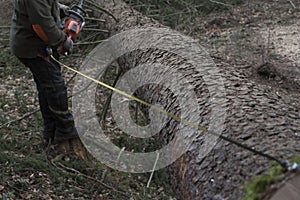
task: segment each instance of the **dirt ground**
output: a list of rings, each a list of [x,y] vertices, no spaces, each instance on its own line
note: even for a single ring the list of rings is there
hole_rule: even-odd
[[[261,87],[267,88],[270,92],[278,95],[288,104],[292,104],[300,109],[300,45],[300,1],[294,1],[292,5],[289,1],[270,0],[265,2],[257,1],[249,1],[236,8],[224,11],[217,14],[213,13],[209,16],[196,19],[190,27],[179,30],[199,40],[200,44],[207,48],[217,64],[224,61],[233,65]],[[0,158],[0,165],[4,172],[0,177],[0,197],[9,196],[13,198],[27,199],[33,199],[37,197],[41,199],[67,199],[72,195],[78,199],[94,198],[103,200],[108,199],[134,199],[176,199],[168,191],[167,186],[160,187],[162,180],[157,179],[152,189],[141,194],[148,179],[137,174],[133,179],[131,175],[117,174],[94,163],[82,164],[78,170],[83,169],[87,177],[65,170],[77,167],[67,161],[63,161],[63,166],[69,166],[65,169],[61,166],[57,168],[37,162],[38,159],[47,162],[44,155],[39,149],[39,123],[34,124],[31,120],[40,120],[40,116],[35,116],[20,122],[20,124],[0,128],[1,143],[7,142],[19,150],[15,153],[13,148],[0,144],[0,149],[3,153],[3,159]],[[13,61],[13,56],[8,53],[7,43],[2,42],[1,48],[2,54],[0,62],[0,106],[0,125],[23,115],[37,108],[37,98],[31,98],[34,85],[29,79],[30,75],[17,67],[18,61]],[[136,196],[130,197],[119,196],[113,189],[101,186],[101,183],[91,179],[91,177],[103,177],[107,173],[114,178],[108,179],[108,183],[119,189],[118,183],[124,183],[125,187],[121,187],[121,191],[128,191]],[[7,26],[10,22],[12,10],[11,1],[1,0],[0,5],[1,26]],[[8,29],[1,29],[1,40],[8,38]],[[4,72],[4,69],[19,70],[17,74]],[[22,145],[30,143],[34,144],[23,149]],[[20,169],[15,166],[24,167],[28,164],[28,168]],[[63,185],[59,182],[67,182],[70,186]],[[294,133],[300,138],[300,130]],[[40,168],[46,168],[46,170],[35,170]],[[27,143],[17,143],[23,140]],[[156,193],[151,197],[150,192]],[[16,158],[13,162],[10,157]],[[299,153],[300,149],[294,150]],[[30,191],[23,189],[27,187]],[[98,192],[97,187],[101,188]],[[25,96],[26,100],[22,100]],[[33,153],[34,157],[30,157]]]
[[[250,64],[252,66],[248,74],[252,73],[254,78],[259,82],[266,78],[264,83],[277,89],[283,88],[287,91],[292,91],[295,95],[299,94],[300,74],[300,69],[299,65],[300,59],[299,39],[300,33],[299,12],[298,1],[295,9],[289,2],[275,1],[270,1],[264,2],[252,1],[251,3],[245,4],[239,8],[232,10],[232,12],[216,17],[212,17],[199,29],[205,30],[205,35],[201,34],[199,38],[205,41],[204,46],[208,46],[211,51],[211,56],[221,57],[233,62],[238,63]],[[269,75],[273,73],[273,77],[264,77],[265,74],[259,72],[266,70]],[[268,65],[267,69],[263,68]],[[207,43],[211,44],[209,47]],[[262,76],[256,76],[257,74]]]

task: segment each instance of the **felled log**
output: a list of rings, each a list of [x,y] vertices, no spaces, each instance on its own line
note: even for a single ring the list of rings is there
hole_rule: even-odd
[[[265,86],[259,84],[248,75],[252,66],[232,65],[220,59],[214,59],[216,64],[222,75],[225,91],[225,100],[218,105],[226,111],[225,129],[222,131],[222,135],[239,141],[246,145],[276,157],[283,160],[299,154],[300,131],[299,114],[299,102],[285,94],[277,93]],[[168,168],[171,184],[179,199],[192,200],[214,199],[218,200],[225,199],[241,199],[245,194],[243,186],[253,177],[260,174],[266,173],[273,162],[265,158],[220,139],[211,151],[204,157],[200,155],[203,149],[204,136],[191,135],[200,133],[192,130],[186,137],[195,138],[187,152]],[[133,51],[122,56],[118,61],[119,65],[126,70],[145,63],[150,64],[160,63],[172,69],[178,69],[185,77],[189,77],[189,81],[194,87],[197,98],[197,103],[202,106],[199,115],[203,120],[198,124],[208,129],[209,120],[212,112],[209,102],[208,87],[203,79],[206,72],[196,72],[193,66],[184,59],[174,54],[153,48],[143,51]],[[123,31],[139,28],[154,27],[164,27],[156,21],[148,18],[137,12],[121,1],[116,0],[112,1],[96,0],[98,4],[111,12],[118,20],[117,22],[110,17],[106,17],[107,24],[106,28],[114,35]],[[169,123],[160,134],[160,142],[165,145],[176,135],[178,123]],[[144,91],[138,95],[147,100],[155,101],[159,95],[148,91]],[[178,106],[174,104],[168,111],[181,114]],[[186,88],[182,93],[187,93],[190,88]],[[131,43],[125,39],[124,43]]]

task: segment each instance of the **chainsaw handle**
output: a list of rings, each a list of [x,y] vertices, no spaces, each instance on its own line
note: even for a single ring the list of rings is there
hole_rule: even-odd
[[[82,21],[81,22],[81,23],[85,22],[85,20],[83,16],[75,11],[70,9],[69,11],[68,9],[68,13],[70,17],[74,17],[74,16],[78,18],[78,20]]]
[[[77,14],[78,12],[81,16],[81,14],[86,15],[87,15],[87,13],[82,7],[77,5],[73,5],[70,9],[70,10],[74,10],[77,9]]]
[[[73,48],[73,44],[72,35],[67,35],[67,36],[65,41],[61,47],[60,53],[65,56],[67,56],[72,53]],[[67,40],[70,40],[69,44],[67,45],[68,47],[66,48],[66,44]],[[71,41],[71,45],[70,43]]]

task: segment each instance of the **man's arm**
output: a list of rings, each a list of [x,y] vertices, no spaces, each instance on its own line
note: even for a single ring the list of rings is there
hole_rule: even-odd
[[[30,21],[33,29],[36,33],[47,45],[52,46],[59,46],[66,38],[66,37],[65,33],[61,30],[59,28],[51,12],[51,4],[56,3],[55,1],[51,0],[29,0],[25,2]]]

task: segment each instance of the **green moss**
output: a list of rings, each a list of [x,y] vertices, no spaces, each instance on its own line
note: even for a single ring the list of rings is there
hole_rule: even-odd
[[[295,156],[291,158],[290,161],[292,163],[296,162],[296,163],[300,164],[300,157]]]
[[[279,165],[277,163],[276,165],[274,164],[267,173],[259,176],[254,177],[249,183],[247,183],[245,187],[246,193],[245,197],[241,200],[257,200],[271,185],[272,184],[284,173],[285,169]],[[298,157],[294,157],[290,159],[291,164],[292,163],[297,162],[295,163],[300,163],[300,158]]]

